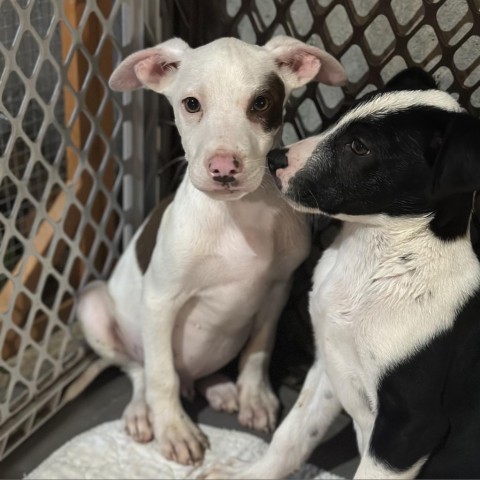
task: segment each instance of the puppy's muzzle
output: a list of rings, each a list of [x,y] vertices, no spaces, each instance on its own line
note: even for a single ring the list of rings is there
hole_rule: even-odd
[[[270,151],[267,155],[268,164],[270,172],[275,175],[275,174],[278,169],[285,168],[288,166],[288,156],[287,158],[288,148],[280,148],[276,149]]]
[[[237,179],[238,174],[242,173],[243,167],[243,163],[237,156],[226,153],[218,153],[208,160],[208,170],[211,177],[214,181],[223,184],[227,184],[235,182]]]

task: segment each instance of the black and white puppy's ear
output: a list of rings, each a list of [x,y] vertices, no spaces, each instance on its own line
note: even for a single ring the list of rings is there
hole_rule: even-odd
[[[452,118],[446,127],[441,140],[437,138],[438,148],[435,160],[435,174],[433,192],[435,197],[442,198],[461,193],[472,193],[480,188],[480,120],[466,113],[452,113]]]
[[[426,90],[439,89],[434,79],[431,74],[418,67],[410,67],[398,73],[388,81],[382,91],[414,90]]]

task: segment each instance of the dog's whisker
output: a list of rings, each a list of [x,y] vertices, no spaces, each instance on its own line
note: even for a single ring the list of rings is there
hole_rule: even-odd
[[[320,206],[319,207],[318,201],[316,197],[310,189],[308,189],[308,191],[313,199],[314,199],[315,203],[317,207],[318,211],[321,211]]]
[[[185,164],[186,167],[187,163],[185,156],[181,156],[173,159],[164,164],[157,172],[159,175],[163,173],[169,168],[177,164]]]

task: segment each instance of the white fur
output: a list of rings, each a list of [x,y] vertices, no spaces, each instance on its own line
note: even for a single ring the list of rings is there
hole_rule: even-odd
[[[220,382],[216,388],[206,382],[213,407],[233,409],[238,405],[240,423],[265,431],[275,426],[278,402],[270,387],[268,369],[277,320],[288,298],[291,274],[306,256],[309,249],[309,232],[305,219],[285,204],[266,169],[266,155],[279,133],[279,129],[266,131],[259,122],[250,121],[247,114],[253,98],[264,91],[267,76],[275,72],[285,83],[286,100],[291,89],[317,77],[321,68],[330,72],[329,81],[342,82],[345,78],[342,66],[323,51],[286,37],[278,37],[271,43],[259,48],[234,39],[221,39],[194,50],[178,38],[133,54],[122,62],[110,79],[111,88],[122,91],[145,86],[167,96],[172,105],[188,162],[188,169],[174,200],[164,214],[150,262],[145,274],[141,272],[136,256],[136,242],[145,225],[137,233],[119,261],[108,283],[93,284],[81,295],[77,313],[88,341],[99,354],[124,367],[134,382],[134,398],[125,413],[126,429],[138,441],[147,441],[154,435],[163,454],[169,459],[188,464],[200,461],[209,442],[183,411],[179,397],[180,390],[187,398],[194,394],[194,381],[208,376],[230,361],[243,349],[237,387]],[[209,158],[225,153],[241,160],[243,168],[235,188],[228,188],[214,181],[208,169]],[[195,97],[202,104],[199,113],[189,113],[183,104],[186,97]]]
[[[360,479],[366,479],[397,480],[410,479],[415,477],[423,466],[427,459],[423,458],[418,461],[406,471],[398,472],[391,469],[384,465],[374,458],[367,452],[362,456],[360,464],[355,474],[355,478]]]
[[[422,91],[420,96],[418,91],[412,91],[406,90],[404,91],[395,91],[383,94],[374,98],[367,102],[361,104],[345,114],[337,124],[335,128],[340,128],[353,120],[356,120],[369,115],[381,116],[393,112],[397,112],[402,110],[425,106],[428,107],[436,107],[445,111],[460,112],[463,110],[458,103],[452,96],[445,92],[438,90],[430,90]]]

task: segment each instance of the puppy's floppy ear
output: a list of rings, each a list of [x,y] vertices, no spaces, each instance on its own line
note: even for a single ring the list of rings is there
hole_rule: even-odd
[[[300,87],[313,80],[332,85],[344,85],[347,80],[346,74],[342,65],[332,56],[323,50],[287,36],[280,35],[274,37],[265,44],[264,48],[271,52],[280,71],[280,73],[287,87],[291,89]]]
[[[383,90],[386,91],[411,90],[429,90],[438,88],[434,78],[428,73],[418,67],[412,67],[403,70],[390,79],[386,84]]]
[[[452,119],[447,126],[435,161],[434,195],[440,199],[455,194],[473,192],[480,189],[480,121],[466,113],[452,113]]]
[[[177,38],[173,38],[154,47],[138,51],[130,55],[119,64],[110,77],[109,81],[109,85],[112,90],[119,91],[127,91],[143,87],[149,88],[159,93],[163,92],[173,79],[186,51],[191,48],[182,40]]]

